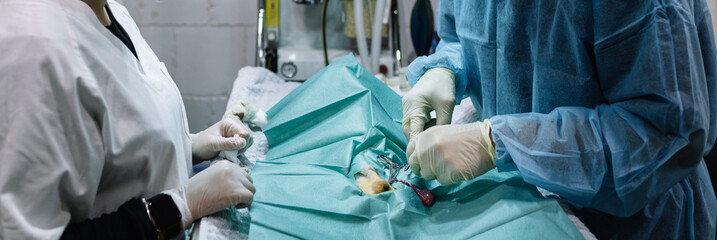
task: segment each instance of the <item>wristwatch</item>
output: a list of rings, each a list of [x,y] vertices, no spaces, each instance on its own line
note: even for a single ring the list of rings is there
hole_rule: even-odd
[[[164,194],[159,194],[149,199],[142,198],[142,202],[144,203],[147,214],[150,220],[156,229],[158,234],[158,239],[163,240],[172,238],[178,235],[181,230],[181,222],[182,216],[171,196]]]

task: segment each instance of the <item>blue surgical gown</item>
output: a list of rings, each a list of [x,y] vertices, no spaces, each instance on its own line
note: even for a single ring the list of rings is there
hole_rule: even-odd
[[[558,194],[570,203],[594,233],[600,238],[677,239],[715,239],[717,202],[703,158],[711,149],[717,135],[717,57],[712,34],[710,14],[704,0],[648,0],[642,1],[622,0],[600,1],[572,0],[475,1],[441,0],[438,12],[438,34],[441,39],[435,54],[417,59],[408,67],[407,76],[412,85],[430,68],[447,67],[456,73],[456,91],[458,101],[467,95],[471,98],[481,118],[490,118],[496,149],[497,170],[519,170],[527,182]]]

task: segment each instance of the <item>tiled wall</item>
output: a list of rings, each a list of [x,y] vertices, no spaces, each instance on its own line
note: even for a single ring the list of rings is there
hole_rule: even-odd
[[[194,133],[203,130],[220,119],[222,115],[238,70],[246,65],[254,65],[256,30],[257,0],[124,0],[123,2],[138,25],[143,36],[158,56],[166,65],[170,73],[183,95],[189,123],[190,131]]]

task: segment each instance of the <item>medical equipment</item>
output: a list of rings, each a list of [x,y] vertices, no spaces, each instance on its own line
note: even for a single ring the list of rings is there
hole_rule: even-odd
[[[421,200],[424,206],[429,207],[435,203],[435,198],[433,193],[427,189],[423,189],[403,180],[396,179],[396,177],[401,170],[407,170],[409,165],[405,164],[400,165],[394,162],[386,155],[378,155],[377,158],[379,162],[389,169],[389,176],[388,181],[380,178],[373,167],[367,165],[362,168],[360,172],[355,174],[356,183],[363,192],[369,194],[376,194],[388,191],[395,190],[390,184],[397,182],[402,183],[412,188]]]
[[[399,15],[406,4],[389,0],[298,0],[290,1],[268,0],[259,0],[256,54],[255,64],[275,72],[285,80],[304,81],[327,65],[331,61],[350,53],[356,53],[362,65],[373,74],[380,73],[387,77],[391,77],[398,73],[397,69],[402,67],[403,52],[401,46],[400,38],[408,39],[408,33],[401,29],[404,21],[399,20]]]
[[[381,163],[389,169],[389,180],[397,179],[396,178],[396,177],[400,171],[404,171],[409,169],[409,165],[405,164],[400,165],[392,161],[391,158],[386,155],[378,155],[377,158],[379,161]]]
[[[421,200],[424,206],[428,207],[432,206],[435,202],[435,196],[431,191],[427,189],[423,189],[412,184],[406,181],[396,179],[396,177],[400,171],[404,171],[409,169],[409,166],[406,164],[400,165],[392,161],[391,158],[386,155],[380,155],[376,157],[380,162],[389,168],[389,183],[399,182],[404,184],[412,188]]]

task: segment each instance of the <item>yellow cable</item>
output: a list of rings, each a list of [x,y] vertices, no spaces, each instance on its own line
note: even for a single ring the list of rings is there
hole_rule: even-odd
[[[321,26],[322,42],[325,66],[329,66],[329,62],[327,52],[326,36],[325,29],[325,13],[327,4],[329,0],[324,0],[322,5],[321,16]]]

